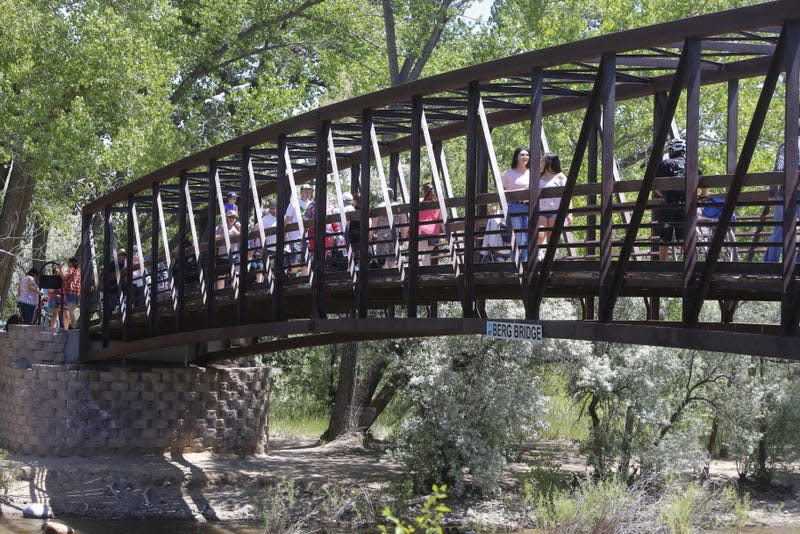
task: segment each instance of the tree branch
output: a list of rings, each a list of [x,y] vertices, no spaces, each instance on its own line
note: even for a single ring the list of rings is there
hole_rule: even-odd
[[[232,43],[240,42],[248,38],[257,32],[269,26],[279,24],[300,14],[323,1],[324,0],[306,0],[295,9],[280,14],[272,18],[256,22],[238,33],[233,41],[225,43],[211,53],[207,61],[197,65],[187,73],[177,86],[170,97],[170,103],[175,104],[181,100],[194,82],[221,66],[220,61],[230,49]]]

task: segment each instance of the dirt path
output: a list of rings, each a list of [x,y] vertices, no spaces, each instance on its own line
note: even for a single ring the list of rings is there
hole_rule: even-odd
[[[380,510],[378,499],[403,479],[403,467],[386,460],[378,450],[365,447],[357,440],[346,440],[322,446],[312,441],[287,441],[273,438],[269,455],[245,458],[201,453],[128,457],[52,458],[14,457],[15,477],[1,506],[3,517],[21,515],[23,509],[32,502],[44,503],[57,517],[140,518],[170,518],[231,521],[254,519],[257,513],[256,501],[278,485],[290,480],[297,497],[330,515],[341,515],[348,505],[354,507],[348,496],[361,495],[369,507]],[[527,450],[510,464],[503,482],[506,495],[503,499],[451,504],[457,516],[472,524],[495,525],[505,528],[523,524],[521,508],[513,496],[518,475],[528,469],[533,460],[545,458],[580,477],[587,471],[585,461],[574,449],[564,443],[537,443],[536,448]],[[796,471],[780,475],[784,490],[759,494],[753,499],[752,524],[771,526],[800,526],[800,474]],[[735,465],[716,461],[712,467],[712,476],[720,480],[736,476]]]

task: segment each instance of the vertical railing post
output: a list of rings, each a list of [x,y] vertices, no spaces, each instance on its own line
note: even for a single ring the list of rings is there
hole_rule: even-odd
[[[729,80],[727,87],[727,98],[726,145],[727,149],[726,154],[726,170],[727,174],[733,174],[735,171],[738,152],[737,153],[738,141],[738,122],[739,100],[739,79]]]
[[[205,308],[205,312],[206,328],[212,328],[216,327],[216,303],[215,299],[217,274],[216,269],[216,240],[217,190],[216,181],[218,180],[216,160],[211,160],[208,165],[207,203],[206,210],[206,271],[207,275],[206,282],[206,286],[207,300]],[[223,219],[222,224],[226,224]]]
[[[275,266],[275,284],[272,296],[273,314],[273,320],[280,321],[285,319],[283,300],[286,276],[285,261],[285,222],[286,214],[289,204],[289,193],[287,185],[287,168],[284,156],[287,148],[286,135],[281,135],[278,139],[278,150],[277,173],[276,179],[277,187],[276,197],[277,203],[276,232],[276,242],[274,258]]]
[[[125,309],[123,313],[123,338],[126,342],[132,340],[133,332],[134,287],[133,286],[133,264],[135,249],[134,207],[135,203],[133,194],[129,195],[126,214],[126,245],[128,252],[128,259],[129,267],[124,275],[126,280],[125,289],[126,293],[125,304]]]
[[[701,44],[699,40],[691,39],[686,44],[688,56],[686,94],[687,98],[686,121],[686,173],[685,188],[684,239],[683,322],[685,326],[690,327],[696,326],[696,322],[691,319],[691,301],[694,297],[694,289],[697,279],[697,194],[699,183],[699,163],[700,92]]]
[[[358,317],[366,317],[368,308],[368,287],[370,220],[369,214],[370,210],[370,181],[372,154],[371,132],[373,127],[372,110],[364,109],[362,116],[362,135],[361,156],[360,197],[359,214],[360,218],[359,235],[359,268],[357,288],[357,301]]]
[[[93,248],[91,244],[91,233],[92,215],[84,213],[82,216],[81,233],[81,282],[80,305],[80,329],[79,350],[81,358],[89,353],[90,345],[89,330],[90,316],[90,291],[92,279],[91,274],[95,260],[92,253]],[[101,288],[94,283],[95,292],[99,297]]]
[[[528,240],[527,247],[527,259],[523,276],[523,301],[527,319],[534,319],[531,285],[532,278],[537,268],[538,260],[538,230],[540,186],[539,175],[540,163],[543,156],[542,133],[542,116],[543,72],[540,68],[532,72],[529,138],[529,161],[528,214],[529,219],[527,231]]]
[[[393,152],[389,154],[390,163],[389,174],[389,182],[388,186],[394,191],[396,200],[402,198],[401,192],[399,189],[399,174],[400,154],[397,152]],[[403,203],[408,202],[408,199],[403,197]]]
[[[599,302],[598,317],[601,322],[611,322],[613,308],[610,304],[610,293],[609,295],[612,261],[613,227],[613,193],[615,181],[614,170],[615,124],[614,116],[615,108],[615,88],[616,56],[612,53],[605,53],[602,59],[600,102],[602,109],[602,167],[600,209],[600,243]]]
[[[187,265],[186,257],[187,241],[187,232],[188,210],[186,194],[188,187],[188,179],[187,172],[185,169],[180,171],[179,184],[178,207],[178,249],[176,257],[178,278],[176,282],[177,299],[176,320],[176,328],[177,332],[181,332],[185,330],[185,319],[186,309],[185,296],[186,298],[185,284]],[[198,270],[201,268],[197,265]]]
[[[110,333],[109,328],[112,312],[115,305],[115,299],[111,298],[111,276],[116,276],[111,271],[114,267],[115,258],[111,258],[112,225],[111,216],[111,206],[106,205],[103,213],[104,231],[103,254],[104,262],[102,272],[103,295],[102,304],[101,331],[102,346],[107,348],[110,338]],[[117,288],[119,291],[119,284]]]
[[[326,274],[325,270],[327,214],[327,184],[328,162],[328,139],[331,132],[331,122],[323,121],[317,133],[315,194],[314,201],[315,205],[314,232],[313,266],[312,275],[312,317],[322,319],[326,318],[325,295],[325,286]]]
[[[787,43],[784,60],[785,76],[784,188],[783,203],[782,283],[781,314],[781,334],[794,336],[798,334],[798,316],[800,316],[800,295],[798,295],[798,284],[795,278],[797,270],[797,243],[798,155],[798,113],[800,107],[800,20],[786,21],[784,28]]]
[[[237,304],[237,324],[245,324],[248,320],[247,312],[248,300],[247,290],[249,281],[248,274],[249,238],[250,231],[251,211],[255,211],[256,220],[260,218],[260,214],[253,208],[251,185],[249,172],[251,161],[250,147],[244,147],[241,152],[242,163],[240,181],[240,218],[241,232],[239,238],[239,264]]]
[[[462,279],[462,314],[464,318],[471,318],[476,316],[474,279],[475,269],[475,211],[477,184],[478,141],[478,109],[480,102],[480,91],[478,82],[474,81],[469,83],[468,95],[466,159],[465,208],[464,268]]]
[[[598,168],[599,158],[599,154],[598,135],[601,129],[599,125],[602,119],[602,113],[598,112],[595,117],[593,128],[589,135],[587,146],[587,182],[590,184],[597,184],[599,176]],[[598,217],[593,210],[587,214],[586,247],[586,255],[594,259],[598,254],[598,247],[596,243],[598,236],[597,226],[598,222]],[[595,302],[596,300],[594,296],[588,296],[583,299],[583,320],[595,320]],[[598,204],[598,195],[592,194],[587,197],[587,204],[596,207]]]
[[[152,191],[151,206],[151,245],[150,284],[151,306],[151,313],[149,317],[149,335],[152,337],[157,335],[158,331],[158,310],[159,292],[158,288],[159,282],[159,230],[160,220],[158,207],[160,191],[160,187],[158,183],[154,183]]]
[[[410,198],[405,200],[410,204],[408,218],[409,223],[408,236],[408,263],[406,284],[407,316],[412,319],[417,317],[419,249],[419,210],[420,200],[419,196],[421,176],[421,147],[422,129],[421,125],[423,109],[421,96],[414,96],[412,101],[410,175],[409,194]]]

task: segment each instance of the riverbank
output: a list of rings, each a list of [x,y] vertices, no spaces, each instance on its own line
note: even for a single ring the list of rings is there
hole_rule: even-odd
[[[4,517],[17,516],[32,502],[44,504],[55,517],[190,519],[196,521],[247,521],[261,519],[267,509],[267,520],[277,522],[321,522],[345,527],[365,524],[388,503],[405,502],[411,495],[404,484],[403,467],[387,460],[378,446],[366,446],[355,437],[324,445],[308,440],[272,440],[270,454],[250,457],[225,456],[203,453],[127,457],[57,458],[13,456],[13,478],[0,506]],[[493,500],[447,501],[454,511],[451,515],[457,523],[509,530],[527,526],[519,479],[535,459],[547,458],[578,479],[586,472],[586,463],[569,445],[561,443],[539,443],[525,451],[509,466],[502,483],[503,493]],[[754,492],[749,524],[773,527],[800,527],[800,477],[796,471],[778,474],[779,486]],[[719,483],[736,477],[735,465],[716,461],[712,466],[712,479]]]

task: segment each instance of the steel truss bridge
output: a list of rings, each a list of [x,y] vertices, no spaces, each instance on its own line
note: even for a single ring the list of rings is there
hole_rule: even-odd
[[[777,147],[759,144],[767,112],[781,113],[786,146],[796,146],[800,102],[800,1],[784,0],[646,27],[539,50],[457,70],[323,107],[263,128],[172,163],[86,205],[82,213],[82,283],[81,359],[87,361],[140,356],[201,362],[289,348],[359,340],[482,333],[486,327],[486,300],[519,298],[525,306],[525,321],[541,323],[544,336],[702,349],[800,359],[796,203],[792,197],[769,201],[768,186],[797,189],[798,151],[786,150],[784,173],[750,165],[757,150],[768,150],[771,161]],[[541,189],[535,177],[526,191],[505,191],[499,176],[511,149],[495,150],[493,129],[522,122],[530,132],[531,169],[537,169],[547,147],[546,130],[564,127],[563,114],[581,118],[572,153],[559,154],[569,164],[565,186]],[[621,179],[614,158],[621,106],[643,110],[652,127],[642,133],[653,146],[639,177]],[[685,188],[684,243],[674,243],[668,261],[659,261],[653,190]],[[538,221],[540,198],[561,198],[549,244],[537,245],[538,225],[514,229],[508,243],[495,223],[507,218],[510,203],[528,203],[529,221]],[[686,179],[655,176],[665,142],[675,135],[675,122],[685,124]],[[727,161],[724,174],[699,174],[699,161],[710,145],[699,140],[711,123],[719,124]],[[542,317],[543,298],[578,298],[583,314],[568,321]],[[286,224],[286,210],[299,208],[299,186],[314,183],[313,203],[338,209],[316,209],[313,218]],[[241,235],[213,231],[225,217],[223,194],[238,192]],[[750,300],[771,311],[758,323],[737,321],[737,307]],[[723,199],[719,218],[710,221],[697,213],[710,203],[696,194],[704,187]],[[428,219],[433,209],[442,225],[436,248],[420,232],[420,213]],[[621,299],[645,299],[642,317],[618,320]],[[754,109],[739,109],[740,87],[749,82],[760,92]],[[269,198],[277,201],[277,225],[265,228],[260,215]],[[701,101],[727,102],[719,117],[700,117]],[[343,195],[362,191],[359,209],[345,213]],[[262,243],[275,243],[272,261],[253,261]],[[666,299],[681,306],[680,321],[664,320]],[[439,317],[437,303],[453,302],[461,317]],[[439,198],[421,202],[418,193],[425,182],[431,182]],[[129,252],[130,267],[109,261],[123,245]],[[781,263],[761,261],[768,246],[780,248]],[[782,225],[784,240],[769,241],[774,226]],[[497,253],[508,253],[510,261],[483,261]],[[784,220],[773,221],[771,211],[781,204]],[[398,192],[399,204],[389,204],[388,187]],[[444,153],[459,166],[457,180]],[[518,242],[527,235],[527,260]]]

